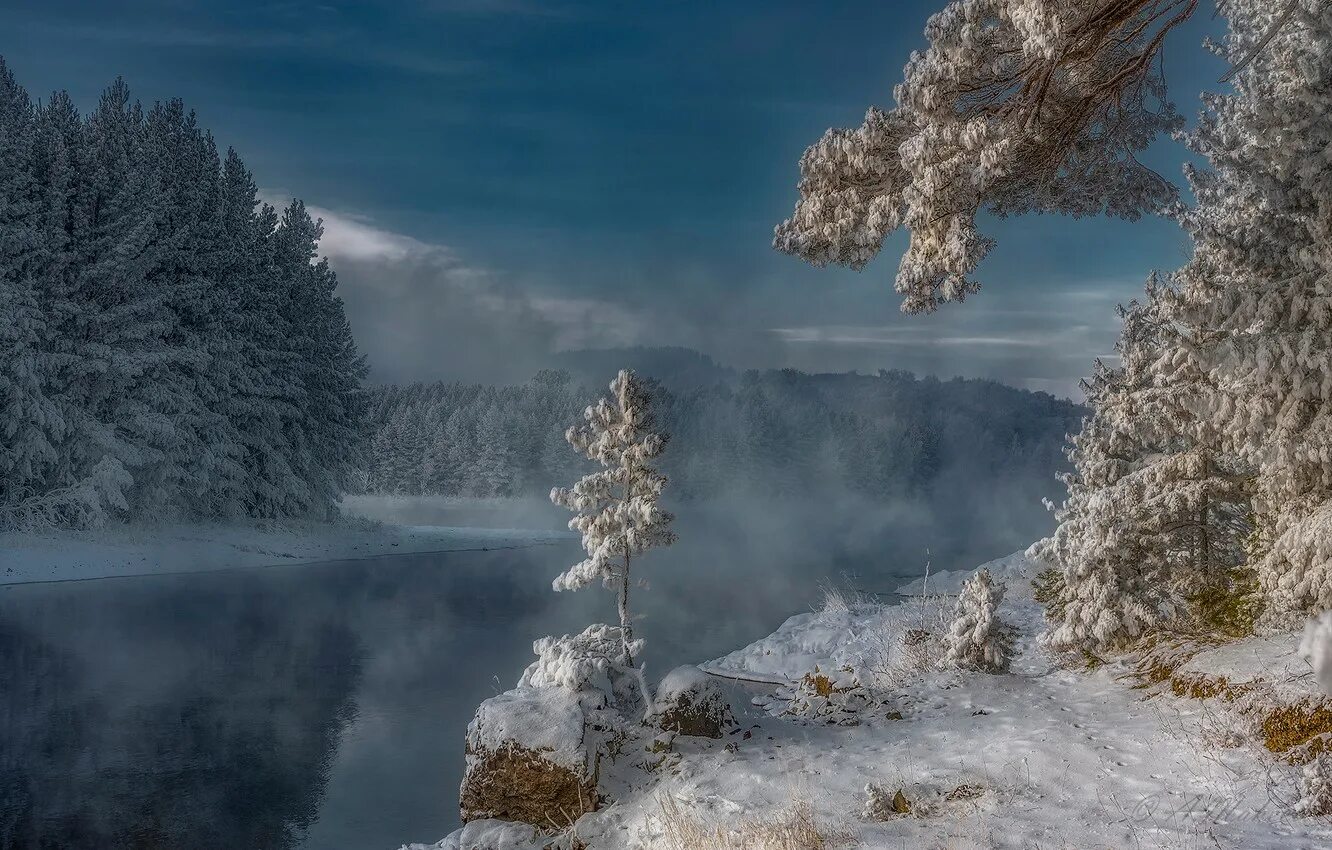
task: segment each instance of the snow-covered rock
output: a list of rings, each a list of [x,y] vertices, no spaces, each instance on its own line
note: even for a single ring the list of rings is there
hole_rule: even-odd
[[[468,729],[466,744],[466,768],[459,798],[463,822],[495,818],[548,827],[550,813],[563,811],[573,818],[597,808],[600,798],[597,788],[599,752],[588,744],[587,717],[579,693],[558,687],[520,687],[483,701]]]
[[[655,726],[664,731],[693,737],[720,738],[726,729],[734,726],[735,721],[729,701],[719,683],[696,666],[684,665],[674,669],[662,680],[657,689],[653,718]]]
[[[539,850],[547,845],[539,830],[527,824],[491,819],[483,819],[470,822],[441,841],[429,845],[417,843],[402,846],[399,850]]]

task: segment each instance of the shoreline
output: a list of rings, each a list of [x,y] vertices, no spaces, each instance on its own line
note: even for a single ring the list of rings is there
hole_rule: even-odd
[[[99,530],[33,533],[0,532],[0,587],[60,583],[314,565],[319,563],[370,560],[401,555],[425,555],[553,545],[578,539],[570,532],[522,529],[451,526],[404,526],[354,521],[323,523],[186,523],[158,526],[116,526]]]

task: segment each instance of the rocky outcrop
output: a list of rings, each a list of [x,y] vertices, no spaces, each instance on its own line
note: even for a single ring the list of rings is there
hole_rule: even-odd
[[[465,822],[486,818],[522,822],[544,829],[567,826],[583,814],[597,810],[601,800],[597,785],[602,750],[588,739],[588,719],[578,694],[559,688],[519,687],[482,702],[468,730],[466,745],[466,768],[460,794],[461,819]]]

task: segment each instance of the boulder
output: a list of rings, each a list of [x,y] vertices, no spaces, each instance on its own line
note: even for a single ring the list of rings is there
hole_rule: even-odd
[[[602,749],[588,743],[587,716],[579,694],[557,687],[520,687],[483,701],[468,729],[466,744],[466,767],[460,794],[461,818],[465,823],[485,818],[526,823],[543,829],[565,826],[598,807],[601,800],[597,785]]]
[[[733,714],[727,697],[719,684],[697,667],[686,665],[672,670],[658,686],[654,707],[654,725],[664,731],[695,737],[720,738],[726,730],[735,726]]]

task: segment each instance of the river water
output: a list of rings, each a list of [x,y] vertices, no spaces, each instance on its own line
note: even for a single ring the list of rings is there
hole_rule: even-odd
[[[551,593],[550,579],[582,555],[576,543],[215,573],[0,588],[0,848],[168,848],[172,850],[393,850],[406,841],[434,842],[456,827],[465,729],[479,700],[512,686],[531,657],[532,640],[614,618],[612,595],[596,587],[576,593]],[[716,657],[768,633],[786,617],[815,602],[819,585],[841,569],[826,553],[768,555],[743,565],[729,563],[705,548],[653,554],[642,562],[652,585],[633,589],[650,680],[678,664]],[[883,569],[868,582],[885,586],[911,572]]]

